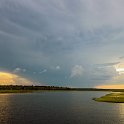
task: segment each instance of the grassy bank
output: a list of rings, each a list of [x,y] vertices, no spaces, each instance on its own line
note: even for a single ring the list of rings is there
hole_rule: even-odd
[[[93,98],[93,100],[100,102],[105,102],[118,103],[124,103],[124,93],[112,93],[108,94],[99,98]]]

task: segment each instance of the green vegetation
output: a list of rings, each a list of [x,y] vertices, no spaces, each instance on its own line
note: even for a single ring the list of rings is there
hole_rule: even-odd
[[[72,88],[66,87],[52,86],[32,86],[34,85],[30,86],[16,85],[0,85],[0,93],[2,89],[3,90],[11,90],[10,92],[14,92],[12,90],[18,90],[25,91],[29,90],[27,91],[32,91],[47,90],[59,90],[74,91],[111,91],[107,89],[103,89],[89,88]]]
[[[93,98],[93,100],[100,102],[105,102],[118,103],[124,103],[124,93],[123,92],[119,93],[118,92],[116,93],[111,93],[106,95],[99,98]]]
[[[0,85],[0,93],[23,93],[36,92],[40,92],[45,90],[48,91],[107,91],[111,92],[109,91],[116,92],[124,92],[124,89],[103,89],[89,88],[74,88],[66,87],[52,86],[36,86],[32,85],[30,86],[16,85]],[[98,98],[93,99],[97,101]]]
[[[32,86],[34,85],[30,86],[16,85],[0,85],[0,93],[3,89],[3,91],[8,91],[6,90],[13,91],[21,91],[19,92],[28,91],[33,91],[46,90],[67,90],[71,89],[67,87],[63,87],[51,86]]]
[[[35,92],[50,91],[59,91],[63,90],[64,91],[71,90],[71,88],[65,87],[50,86],[32,86],[34,85],[29,86],[17,85],[0,85],[0,93],[31,93]]]

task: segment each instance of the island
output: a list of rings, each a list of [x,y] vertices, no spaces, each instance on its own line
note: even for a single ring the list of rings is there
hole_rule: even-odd
[[[98,102],[104,102],[117,103],[124,103],[124,92],[113,92],[115,93],[111,93],[104,96],[102,96],[99,98],[94,98],[92,99]]]

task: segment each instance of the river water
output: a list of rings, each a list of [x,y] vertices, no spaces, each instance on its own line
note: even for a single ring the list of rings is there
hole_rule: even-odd
[[[110,103],[96,102],[91,99],[94,97],[99,97],[109,92],[102,92],[92,91],[94,92],[86,91],[45,91],[47,92],[36,93],[32,93],[12,94],[0,94],[0,124],[124,124],[124,104],[122,103]]]

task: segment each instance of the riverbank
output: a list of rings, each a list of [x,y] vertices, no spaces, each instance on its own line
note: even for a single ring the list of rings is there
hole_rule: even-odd
[[[118,103],[124,103],[124,93],[122,92],[118,92],[116,93],[111,93],[106,95],[99,98],[94,98],[92,99],[98,102],[105,102]]]

